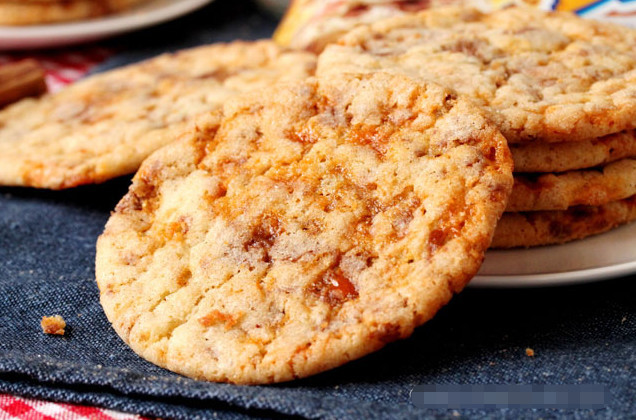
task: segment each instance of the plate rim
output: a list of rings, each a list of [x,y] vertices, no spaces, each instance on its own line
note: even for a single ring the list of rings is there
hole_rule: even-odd
[[[545,273],[529,275],[476,275],[468,285],[474,288],[516,288],[547,287],[574,284],[580,284],[615,278],[636,272],[636,261],[632,261],[603,267],[599,267],[580,270],[575,270],[557,273]]]
[[[606,232],[566,243],[538,247],[488,250],[485,255],[484,263],[467,287],[476,288],[533,288],[574,285],[607,280],[636,274],[636,220],[616,227]],[[620,246],[621,251],[616,253],[615,246]],[[595,250],[602,248],[606,251],[599,253]],[[560,261],[569,261],[564,266]]]

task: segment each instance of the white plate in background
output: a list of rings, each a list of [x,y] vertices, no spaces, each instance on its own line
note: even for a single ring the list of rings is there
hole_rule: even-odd
[[[123,12],[101,18],[80,21],[43,25],[13,26],[0,26],[0,50],[11,50],[56,47],[92,41],[147,27],[174,19],[193,11],[211,2],[213,0],[153,0]]]
[[[635,222],[602,234],[560,245],[539,247],[526,249],[500,250],[492,250],[487,252],[485,260],[478,274],[469,285],[473,287],[537,287],[584,283],[609,279],[636,273],[636,222]]]

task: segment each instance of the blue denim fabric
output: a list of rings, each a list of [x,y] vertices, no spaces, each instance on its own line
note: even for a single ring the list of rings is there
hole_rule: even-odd
[[[271,418],[283,415],[302,418],[355,419],[472,417],[477,418],[635,418],[636,376],[636,276],[592,284],[558,288],[522,290],[467,290],[455,298],[435,319],[417,330],[411,338],[391,345],[377,353],[315,377],[284,384],[248,387],[195,381],[164,370],[140,359],[115,335],[102,311],[94,278],[95,242],[117,201],[126,191],[131,178],[125,177],[101,185],[56,192],[0,187],[0,392],[68,402],[94,405],[165,418]],[[609,386],[613,400],[603,410],[421,410],[409,403],[409,393],[416,384],[566,384],[599,383]],[[128,38],[135,52],[114,58],[110,66],[138,60],[150,51],[218,40],[260,37],[275,24],[247,3],[217,1],[202,13]],[[65,337],[43,335],[39,325],[42,315],[62,314],[69,326]],[[525,355],[526,347],[535,349],[535,358]]]

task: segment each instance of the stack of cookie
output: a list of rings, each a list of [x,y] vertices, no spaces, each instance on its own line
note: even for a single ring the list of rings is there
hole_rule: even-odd
[[[561,243],[603,232],[636,219],[636,138],[633,130],[627,130],[600,138],[562,143],[535,143],[527,145],[512,145],[511,149],[515,160],[515,185],[505,214],[499,222],[492,246],[502,248],[534,246]]]
[[[0,25],[35,25],[89,19],[123,11],[147,0],[102,0],[98,1],[90,0],[0,0]]]
[[[636,218],[636,143],[633,129],[636,125],[636,32],[630,29],[581,19],[573,15],[541,12],[534,9],[514,8],[488,14],[465,8],[446,8],[385,20],[352,30],[335,44],[329,45],[321,55],[317,72],[322,76],[351,72],[374,72],[380,70],[438,82],[474,100],[485,109],[507,138],[515,161],[515,185],[505,214],[495,234],[493,246],[505,248],[560,243],[605,231]]]

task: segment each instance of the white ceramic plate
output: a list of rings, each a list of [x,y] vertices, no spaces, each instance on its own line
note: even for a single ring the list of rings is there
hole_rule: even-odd
[[[523,249],[488,251],[484,262],[478,274],[469,284],[473,287],[536,287],[583,283],[608,279],[636,273],[636,222],[605,233],[562,245]]]
[[[186,14],[211,2],[213,0],[152,0],[128,11],[102,18],[59,24],[13,27],[15,26],[0,26],[0,49],[5,50],[42,48],[55,47],[92,41],[120,34],[164,22]]]

